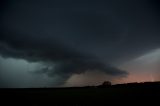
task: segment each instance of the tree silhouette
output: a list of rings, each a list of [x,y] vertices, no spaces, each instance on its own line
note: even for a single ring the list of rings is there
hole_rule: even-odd
[[[103,86],[111,86],[112,85],[110,81],[104,81],[102,85]]]

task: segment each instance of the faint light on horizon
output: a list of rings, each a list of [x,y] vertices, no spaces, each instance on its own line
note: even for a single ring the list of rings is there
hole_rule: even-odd
[[[159,49],[155,49],[134,59],[125,63],[126,64],[122,64],[119,68],[125,70],[130,73],[127,78],[123,79],[123,81],[130,82],[141,82],[150,81],[152,82],[160,80],[160,79],[156,77],[156,76],[160,74],[159,70],[158,66],[159,68],[160,62],[160,49],[158,48]]]
[[[150,78],[151,82],[154,82],[155,81],[153,76],[154,75],[150,74]]]

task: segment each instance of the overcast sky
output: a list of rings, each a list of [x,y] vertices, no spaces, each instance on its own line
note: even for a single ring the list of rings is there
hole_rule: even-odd
[[[160,78],[159,73],[160,67],[160,10],[159,6],[160,4],[159,0],[2,0],[0,4],[0,29],[0,87],[46,87],[69,86],[73,86],[94,85],[99,84],[106,80],[110,80],[114,83],[149,81],[159,80]]]

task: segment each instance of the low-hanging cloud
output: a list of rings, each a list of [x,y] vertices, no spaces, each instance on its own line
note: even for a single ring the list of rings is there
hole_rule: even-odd
[[[43,63],[44,67],[40,68],[41,69],[34,71],[37,73],[44,73],[51,77],[59,76],[58,77],[60,78],[57,80],[61,80],[61,82],[65,82],[71,75],[75,74],[79,74],[85,72],[89,70],[96,70],[104,72],[107,74],[115,76],[122,75],[126,75],[128,74],[124,71],[120,70],[116,68],[106,64],[100,61],[95,57],[88,54],[85,54],[69,48],[54,42],[55,41],[53,38],[53,42],[48,42],[44,40],[46,39],[41,39],[35,38],[37,39],[32,39],[26,36],[21,37],[23,36],[16,34],[14,35],[16,36],[10,35],[14,33],[9,33],[5,34],[3,33],[0,39],[0,47],[1,45],[0,53],[3,57],[7,57],[18,58],[24,59],[30,62],[39,62]]]
[[[148,7],[150,3],[147,3],[151,0],[141,1],[137,0],[131,1],[125,0],[121,1],[117,0],[110,1],[106,0],[88,0],[90,1],[83,0],[79,0],[72,2],[72,0],[39,0],[38,2],[33,0],[22,1],[17,1],[5,0],[2,4],[0,14],[1,12],[0,37],[0,55],[4,57],[10,57],[24,59],[30,62],[38,62],[42,63],[42,67],[35,71],[35,73],[44,73],[51,77],[58,77],[62,82],[69,78],[71,75],[85,72],[89,70],[95,70],[102,71],[106,73],[114,76],[118,75],[119,76],[128,75],[125,71],[117,69],[117,68],[112,66],[106,63],[114,64],[123,62],[127,60],[152,49],[159,48],[160,43],[159,42],[159,28],[160,24],[157,15],[152,12],[152,6]],[[154,9],[160,10],[158,7]]]
[[[62,82],[69,78],[71,75],[85,72],[89,70],[95,70],[102,71],[106,73],[114,76],[118,75],[119,76],[128,75],[125,71],[117,69],[117,68],[112,66],[106,63],[114,64],[123,62],[138,55],[147,51],[151,49],[159,48],[159,25],[159,9],[160,8],[156,7],[157,13],[153,14],[152,5],[153,4],[149,5],[150,0],[141,1],[137,0],[132,1],[124,0],[123,1],[117,0],[110,1],[106,0],[88,0],[90,1],[82,0],[77,0],[73,2],[70,0],[39,0],[38,2],[33,0],[23,0],[19,1],[3,0],[0,13],[1,13],[0,28],[1,28],[0,37],[0,54],[4,57],[8,57],[19,58],[24,59],[30,62],[41,62],[42,66],[34,73],[44,73],[52,77],[59,77]]]

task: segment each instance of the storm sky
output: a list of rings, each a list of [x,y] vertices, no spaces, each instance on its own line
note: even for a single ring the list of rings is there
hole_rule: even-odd
[[[160,4],[159,0],[5,0],[0,2],[0,29],[0,87],[47,87],[70,86],[75,86],[94,85],[101,84],[104,80],[109,80],[115,83],[150,81],[160,80],[160,23],[160,10],[159,6]]]

